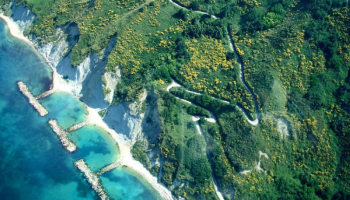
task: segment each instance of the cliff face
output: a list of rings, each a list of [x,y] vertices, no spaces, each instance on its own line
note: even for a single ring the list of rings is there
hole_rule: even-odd
[[[8,5],[7,6],[12,13],[12,17],[15,22],[16,20],[19,26],[22,30],[27,30],[35,19],[35,15],[28,9],[26,8],[21,4],[20,4],[16,6],[16,3],[11,3]]]
[[[162,180],[163,172],[163,168],[165,161],[161,156],[161,152],[157,144],[162,125],[159,114],[157,102],[158,98],[154,91],[148,91],[144,90],[139,99],[134,102],[123,102],[117,105],[111,105],[116,87],[123,77],[119,69],[114,72],[106,72],[105,68],[109,54],[115,46],[117,40],[116,36],[111,37],[107,46],[100,52],[94,52],[90,54],[76,67],[72,67],[71,61],[72,53],[72,48],[76,45],[80,35],[77,25],[73,23],[59,27],[54,35],[52,41],[46,41],[46,43],[41,43],[34,35],[29,35],[28,37],[36,48],[67,82],[72,93],[83,102],[90,107],[99,110],[104,110],[106,113],[104,120],[109,127],[119,133],[131,146],[140,141],[145,147],[140,151],[147,157],[146,161],[138,159],[154,176],[158,176],[158,180]],[[23,32],[28,33],[32,23],[36,20],[34,14],[29,10],[21,5],[17,6],[11,4],[7,6],[11,9],[13,14],[12,18],[21,28]],[[180,186],[184,187],[184,182],[175,179],[174,184],[168,187],[172,190]]]
[[[123,134],[132,144],[144,137],[142,127],[145,126],[149,129],[153,129],[153,125],[147,125],[148,123],[144,121],[144,113],[140,113],[141,107],[147,96],[146,90],[137,101],[129,103],[125,102],[117,105],[110,106],[113,99],[114,90],[121,78],[120,72],[113,74],[105,71],[105,66],[107,62],[107,58],[116,43],[116,36],[112,37],[105,49],[97,53],[92,53],[81,63],[76,67],[72,67],[71,60],[71,50],[77,42],[80,34],[77,25],[73,24],[67,24],[57,29],[54,36],[55,40],[42,44],[32,35],[27,36],[40,53],[44,56],[63,78],[67,80],[71,90],[74,95],[90,107],[100,110],[104,109],[108,112],[103,120],[118,133]],[[5,6],[12,12],[11,17],[19,26],[24,33],[27,33],[33,23],[36,19],[35,15],[27,8],[20,4],[18,5],[14,2]],[[105,92],[108,88],[109,92]],[[159,125],[154,125],[158,127]]]

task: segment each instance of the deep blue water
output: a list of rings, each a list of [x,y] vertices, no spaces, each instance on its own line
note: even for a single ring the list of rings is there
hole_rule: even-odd
[[[74,97],[66,93],[56,93],[39,101],[51,113],[41,118],[34,108],[29,104],[27,99],[19,92],[16,81],[24,81],[35,96],[49,89],[51,82],[51,71],[41,57],[28,45],[9,36],[4,23],[0,19],[0,200],[28,200],[34,199],[38,200],[91,199],[96,199],[95,193],[73,164],[76,160],[83,158],[93,171],[97,171],[101,168],[114,162],[118,156],[118,149],[115,143],[109,135],[101,129],[93,126],[87,126],[68,135],[79,149],[71,155],[62,146],[59,140],[47,123],[49,119],[56,119],[63,128],[67,128],[84,120],[86,116],[86,111],[82,103]],[[125,170],[118,168],[101,176],[101,180],[111,199],[155,199],[159,198],[147,185]]]

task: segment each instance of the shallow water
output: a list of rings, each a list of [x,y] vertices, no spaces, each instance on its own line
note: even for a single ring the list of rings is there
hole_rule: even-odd
[[[144,200],[155,199],[155,197],[151,190],[150,190],[139,184],[133,184],[139,180],[136,177],[131,175],[128,171],[118,168],[113,170],[102,175],[101,178],[102,183],[107,191],[114,199],[127,200],[133,200],[135,199],[140,200]],[[125,185],[132,186],[130,187],[125,187]]]
[[[40,56],[30,47],[22,42],[8,36],[5,25],[0,19],[0,145],[0,198],[4,200],[22,200],[34,199],[38,200],[69,199],[96,199],[95,194],[81,174],[74,165],[75,160],[83,158],[93,171],[97,171],[101,168],[117,160],[118,152],[117,146],[108,133],[91,125],[68,134],[78,148],[73,154],[69,154],[62,146],[58,138],[51,129],[47,122],[51,119],[56,119],[63,128],[67,128],[77,123],[83,122],[86,117],[86,110],[84,106],[79,100],[67,93],[57,93],[39,100],[50,113],[44,117],[40,117],[34,108],[29,104],[27,99],[19,92],[16,81],[24,81],[35,97],[50,88],[52,74],[49,68]],[[128,172],[122,169],[116,169],[101,176],[103,184],[112,199],[157,199],[158,197],[146,184]]]
[[[69,133],[69,136],[74,143],[77,144],[78,149],[74,156],[78,159],[83,158],[88,165],[92,171],[97,172],[102,168],[116,161],[118,157],[118,147],[116,143],[110,135],[105,131],[99,128],[92,125],[88,125],[76,131]]]
[[[57,120],[61,127],[65,129],[82,122],[86,119],[87,110],[83,104],[83,103],[79,101],[73,96],[68,93],[62,92],[57,92],[45,98],[39,100],[45,108],[49,111],[48,118],[55,119]]]

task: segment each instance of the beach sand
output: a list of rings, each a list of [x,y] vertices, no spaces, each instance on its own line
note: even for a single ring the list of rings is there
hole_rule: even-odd
[[[87,106],[88,114],[87,120],[93,124],[102,128],[106,131],[109,132],[118,145],[119,147],[119,158],[116,162],[121,161],[121,165],[128,167],[138,175],[147,181],[160,195],[164,199],[173,199],[171,192],[166,188],[162,185],[157,182],[157,178],[152,175],[140,162],[135,160],[132,156],[130,151],[131,147],[130,142],[123,139],[121,135],[116,133],[112,128],[111,130],[103,120],[98,113],[98,110]],[[68,84],[50,63],[46,57],[37,50],[33,44],[28,38],[24,36],[18,25],[10,18],[0,13],[0,17],[6,24],[9,30],[10,35],[28,44],[32,47],[42,56],[53,71],[53,90],[58,91],[62,91],[70,93],[74,96],[71,89]]]

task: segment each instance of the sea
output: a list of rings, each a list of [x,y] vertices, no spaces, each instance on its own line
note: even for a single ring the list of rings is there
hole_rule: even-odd
[[[28,86],[34,97],[49,89],[52,81],[52,71],[43,59],[34,49],[27,44],[9,35],[7,25],[0,19],[0,200],[90,200],[98,198],[80,171],[75,167],[74,162],[82,158],[94,172],[116,161],[118,157],[118,146],[108,133],[100,128],[93,126],[86,126],[76,131],[69,133],[69,137],[78,147],[75,152],[70,153],[64,149],[57,135],[53,132],[48,123],[49,119],[56,119],[63,128],[67,128],[73,125],[84,121],[87,115],[87,111],[83,103],[69,93],[55,93],[50,96],[39,100],[50,113],[42,118],[17,88],[17,81],[22,81]],[[125,200],[138,199],[151,200],[160,198],[150,185],[123,167],[119,167],[100,176],[101,181],[110,199],[121,199]]]

